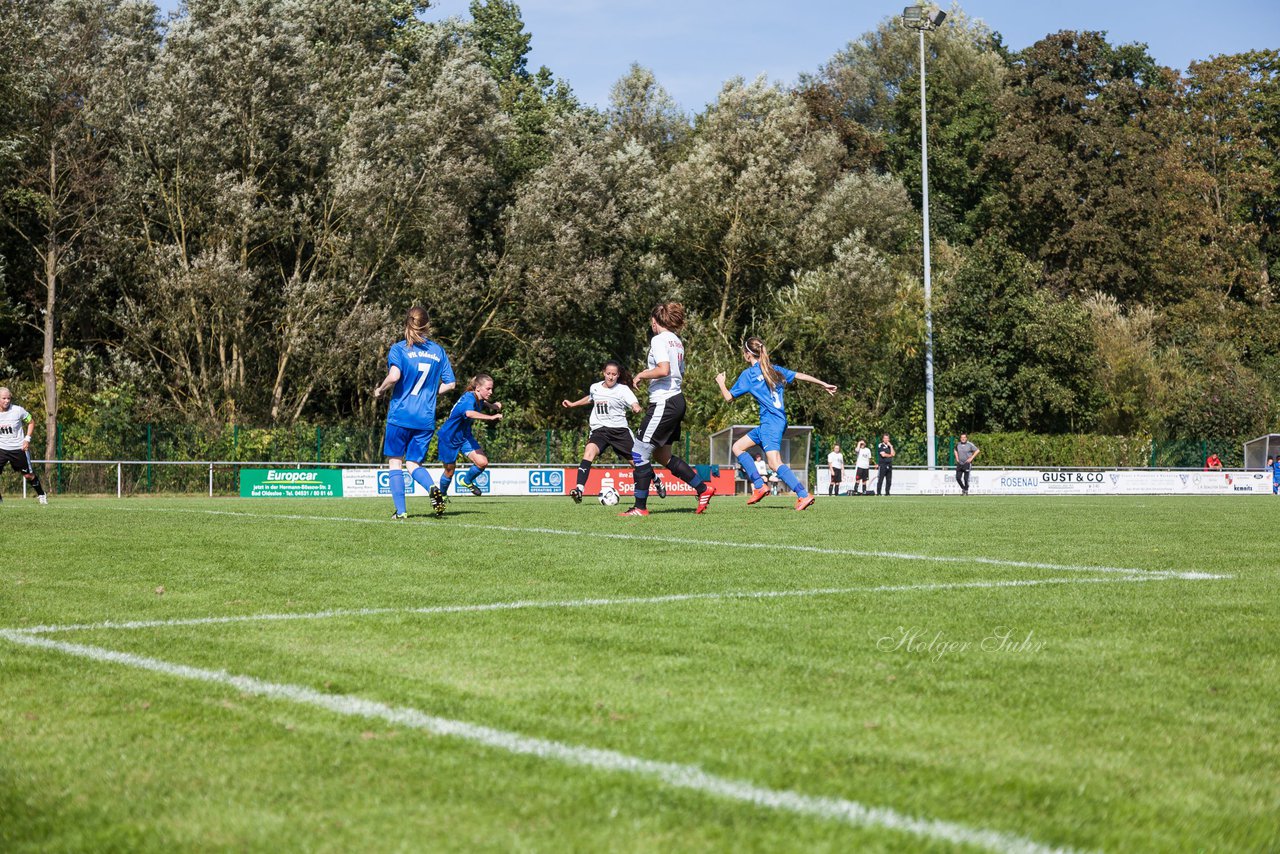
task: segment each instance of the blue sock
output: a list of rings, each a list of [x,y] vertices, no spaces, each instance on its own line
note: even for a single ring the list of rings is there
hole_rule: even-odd
[[[403,470],[396,470],[392,469],[389,474],[389,485],[395,508],[395,512],[400,515],[406,514],[405,484]]]
[[[796,495],[801,498],[805,498],[809,496],[807,489],[802,485],[791,469],[787,465],[783,464],[778,468],[777,472],[779,476]]]
[[[476,478],[483,470],[482,468],[474,464],[472,464],[466,473],[465,478],[468,483],[474,483]]]
[[[452,475],[446,475],[441,478],[439,485],[442,494],[447,494],[448,491],[452,483]]]
[[[757,469],[754,460],[745,452],[738,454],[736,458],[746,474],[751,479],[754,489],[761,489],[764,485],[764,481]]]
[[[429,491],[434,484],[433,480],[425,468],[420,466],[413,470],[412,477],[414,481]]]

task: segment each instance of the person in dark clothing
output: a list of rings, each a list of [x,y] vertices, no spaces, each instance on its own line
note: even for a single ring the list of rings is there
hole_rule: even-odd
[[[882,485],[884,495],[889,496],[892,482],[893,459],[896,455],[896,450],[890,440],[889,434],[883,434],[882,439],[877,448],[878,456],[878,475],[876,496],[881,495]]]

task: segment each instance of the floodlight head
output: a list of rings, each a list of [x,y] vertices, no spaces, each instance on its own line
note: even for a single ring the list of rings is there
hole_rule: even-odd
[[[903,14],[904,20],[909,24],[915,24],[921,21],[924,13],[924,7],[917,5],[904,7]]]
[[[932,27],[937,27],[944,21],[947,16],[947,13],[939,9],[934,11],[926,16],[926,19]]]

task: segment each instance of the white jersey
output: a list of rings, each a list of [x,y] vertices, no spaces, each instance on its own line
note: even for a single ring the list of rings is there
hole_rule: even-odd
[[[844,469],[844,458],[842,453],[837,453],[833,452],[828,455],[828,463],[829,467],[837,469]]]
[[[592,385],[589,390],[589,396],[592,402],[589,425],[591,430],[603,428],[620,428],[629,429],[627,415],[631,407],[639,403],[632,389],[618,382],[611,388],[601,381]]]
[[[648,368],[653,368],[663,362],[669,363],[670,372],[668,376],[650,380],[649,391],[649,401],[663,401],[681,393],[684,368],[684,347],[680,339],[671,331],[665,331],[652,338],[647,363]]]
[[[31,419],[29,413],[22,407],[12,403],[7,411],[0,412],[0,450],[22,450],[22,444],[26,437],[26,425]]]
[[[857,450],[857,459],[856,468],[869,468],[871,463],[872,453],[869,448],[864,447]]]

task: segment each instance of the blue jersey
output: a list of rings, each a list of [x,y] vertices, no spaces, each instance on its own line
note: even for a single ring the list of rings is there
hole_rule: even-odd
[[[1273,462],[1272,467],[1273,481],[1280,482],[1280,460]]]
[[[387,418],[388,423],[407,428],[421,430],[433,430],[435,425],[437,393],[440,385],[456,381],[447,356],[442,346],[430,340],[414,346],[402,340],[391,347],[387,360],[388,367],[397,367],[401,375],[394,388]]]
[[[440,433],[453,432],[465,428],[469,433],[470,419],[465,415],[469,411],[483,412],[483,406],[473,391],[468,391],[461,396],[452,408],[446,419],[440,427]]]
[[[784,367],[774,364],[774,368],[781,378],[781,382],[771,389],[766,381],[761,368],[758,363],[744,370],[738,377],[730,391],[732,397],[736,398],[749,393],[759,404],[760,424],[786,424],[786,419],[784,404],[784,387],[795,380],[796,373]]]

